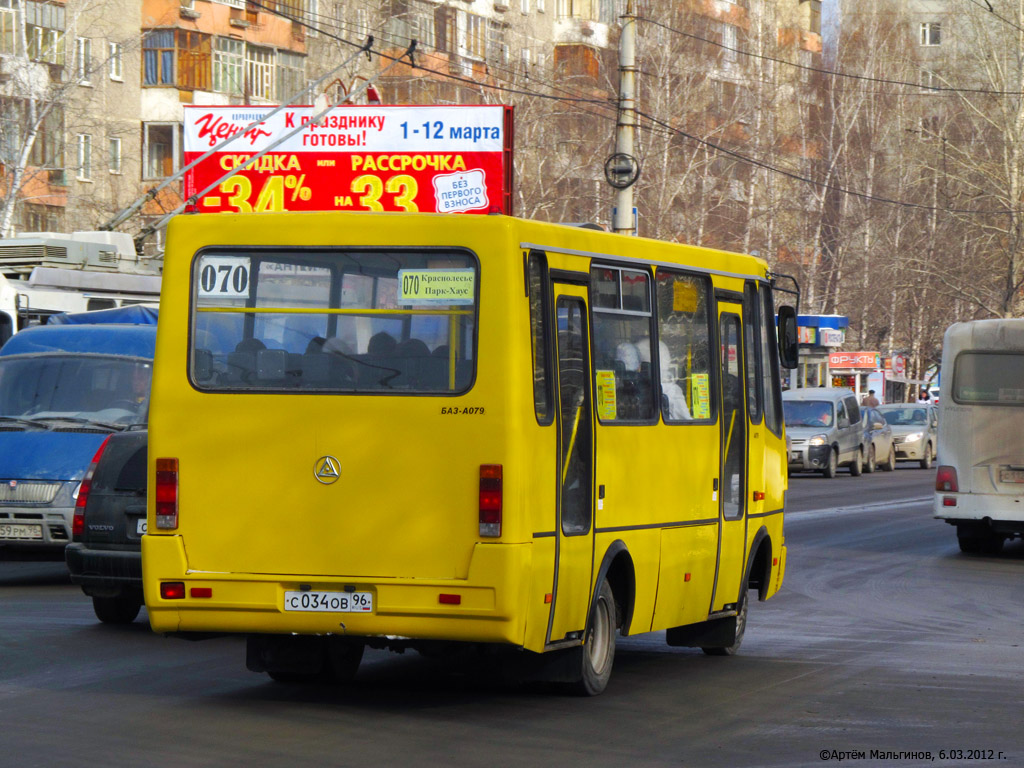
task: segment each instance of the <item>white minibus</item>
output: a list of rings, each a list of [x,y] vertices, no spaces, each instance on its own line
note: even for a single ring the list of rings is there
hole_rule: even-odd
[[[938,453],[940,465],[936,477],[935,516],[955,526],[962,552],[994,554],[1000,551],[1005,540],[1024,536],[1024,319],[993,319],[954,324],[945,332],[942,357]]]

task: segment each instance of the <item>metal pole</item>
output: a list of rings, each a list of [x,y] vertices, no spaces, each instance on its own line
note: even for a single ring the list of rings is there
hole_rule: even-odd
[[[616,133],[616,155],[634,158],[634,142],[636,122],[636,70],[635,61],[636,39],[636,19],[633,8],[633,1],[629,0],[625,13],[620,40],[619,63],[620,81],[619,106]],[[613,229],[616,233],[633,234],[635,227],[633,212],[633,189],[631,184],[616,191],[616,208],[613,223]]]

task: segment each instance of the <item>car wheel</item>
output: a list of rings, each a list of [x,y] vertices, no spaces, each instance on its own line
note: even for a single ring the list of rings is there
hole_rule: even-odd
[[[869,448],[867,461],[864,466],[864,471],[868,473],[873,473],[877,468],[877,462],[876,451],[873,443]]]
[[[132,623],[140,612],[142,601],[135,597],[97,597],[92,598],[95,615],[101,622],[111,624],[127,624]]]
[[[829,460],[827,465],[822,469],[822,473],[825,478],[833,478],[836,476],[838,464],[838,455],[836,450],[832,449],[829,454]]]
[[[575,691],[581,695],[593,696],[604,692],[610,678],[616,648],[617,610],[614,595],[608,581],[603,580],[591,613],[589,625],[580,655],[581,660],[579,680],[574,684]]]
[[[740,647],[745,633],[748,611],[748,605],[747,590],[744,589],[739,610],[736,619],[736,629],[733,641],[729,646],[711,647],[703,647],[702,649],[706,655],[721,656],[731,656],[737,654]]]
[[[895,449],[891,446],[887,461],[882,465],[882,469],[889,472],[894,471],[896,464]]]
[[[862,472],[864,460],[864,454],[863,447],[858,447],[855,457],[849,466],[849,470],[852,477],[860,476]]]
[[[924,469],[929,469],[932,465],[933,452],[931,443],[926,444],[923,456],[920,461],[920,467]]]

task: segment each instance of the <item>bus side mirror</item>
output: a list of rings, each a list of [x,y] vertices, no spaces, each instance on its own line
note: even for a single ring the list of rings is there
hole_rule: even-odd
[[[780,363],[783,368],[790,369],[796,368],[798,364],[798,340],[796,311],[792,306],[784,305],[779,308],[778,315],[778,339],[780,359]]]

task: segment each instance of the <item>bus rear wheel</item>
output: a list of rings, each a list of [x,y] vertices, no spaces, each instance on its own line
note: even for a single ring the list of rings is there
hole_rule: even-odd
[[[956,528],[959,547],[962,552],[970,554],[986,554],[991,555],[998,554],[1002,549],[1005,537],[982,526],[966,524],[958,524]]]
[[[588,696],[598,695],[604,691],[610,679],[616,646],[617,610],[614,594],[608,582],[603,580],[593,607],[583,646],[580,650],[580,676],[573,686],[576,693]]]

